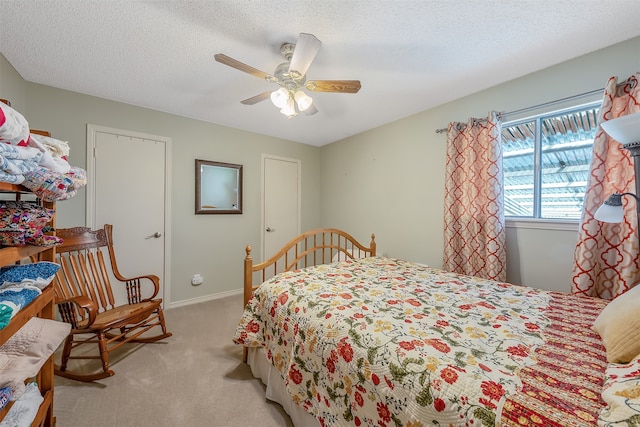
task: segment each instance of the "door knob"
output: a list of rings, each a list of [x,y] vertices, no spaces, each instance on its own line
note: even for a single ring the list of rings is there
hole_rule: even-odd
[[[161,237],[161,233],[157,232],[155,232],[155,233],[151,235],[146,237],[145,239],[156,238],[156,239]]]
[[[275,232],[275,229],[271,228],[272,227],[267,227],[266,230],[268,232]]]

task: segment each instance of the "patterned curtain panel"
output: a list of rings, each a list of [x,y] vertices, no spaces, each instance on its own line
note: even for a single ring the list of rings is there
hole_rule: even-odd
[[[447,132],[447,145],[444,224],[444,255],[443,268],[450,271],[500,281],[506,281],[506,260],[502,162],[501,123],[497,113],[492,112],[487,119],[470,119],[468,123],[450,123]]]
[[[638,255],[639,247],[637,229],[636,201],[628,197],[623,198],[625,216],[623,222],[619,224],[602,223],[594,219],[595,212],[611,193],[635,192],[635,176],[632,155],[616,141],[612,139],[600,128],[594,140],[592,161],[579,232],[579,236],[575,251],[572,282],[572,292],[576,294],[612,299],[628,290],[640,281],[640,272],[638,266]],[[617,83],[617,77],[610,77],[604,91],[604,96],[598,123],[640,111],[640,72],[620,84]]]

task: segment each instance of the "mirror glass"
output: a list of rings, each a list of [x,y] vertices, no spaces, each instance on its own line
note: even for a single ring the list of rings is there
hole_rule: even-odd
[[[196,159],[196,198],[195,214],[242,214],[242,165],[202,160]]]

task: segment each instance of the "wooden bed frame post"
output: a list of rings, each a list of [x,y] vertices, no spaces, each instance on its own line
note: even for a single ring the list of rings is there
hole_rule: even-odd
[[[244,262],[244,306],[249,302],[252,291],[252,286],[253,270],[252,272],[253,261],[251,255],[251,246],[247,245],[245,250],[246,252],[246,256]]]
[[[376,256],[376,248],[375,235],[373,232],[371,235],[371,240],[370,245],[371,255],[369,256]]]
[[[246,252],[246,256],[244,262],[244,306],[245,308],[250,299],[252,294],[253,262],[251,255],[251,246],[247,245],[245,250]],[[244,363],[247,363],[248,355],[248,348],[243,346],[243,354],[242,359]]]

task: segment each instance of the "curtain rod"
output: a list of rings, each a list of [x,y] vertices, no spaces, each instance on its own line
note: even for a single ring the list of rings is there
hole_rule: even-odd
[[[592,90],[584,93],[563,98],[528,107],[504,113],[502,112],[503,116],[519,113],[525,112],[552,105],[562,102],[587,96],[595,94],[604,91],[604,87],[600,89]],[[437,133],[443,133],[447,131],[447,128],[441,128],[434,131]],[[628,83],[629,82],[618,83],[617,87],[618,86]],[[480,119],[485,121],[488,119]]]

